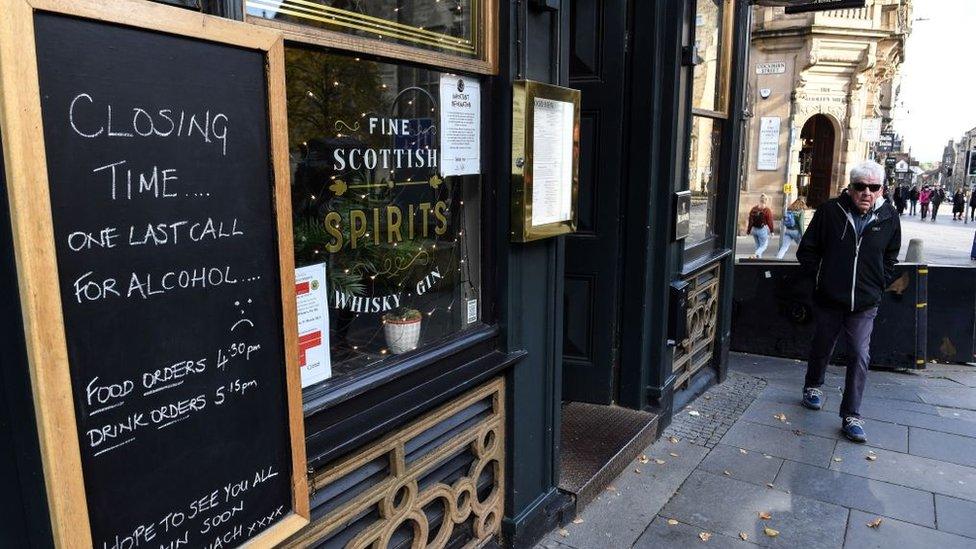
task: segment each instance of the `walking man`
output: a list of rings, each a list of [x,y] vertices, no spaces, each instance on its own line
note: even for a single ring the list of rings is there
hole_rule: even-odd
[[[807,408],[820,410],[824,401],[823,387],[827,367],[839,335],[843,333],[852,359],[846,369],[845,387],[840,408],[843,434],[852,441],[865,443],[866,437],[859,411],[870,359],[869,348],[873,325],[884,290],[893,280],[901,239],[900,219],[893,207],[881,197],[885,174],[883,166],[875,162],[865,161],[855,166],[851,171],[848,191],[818,207],[802,238],[796,258],[808,272],[817,273],[814,293],[816,328],[809,357],[802,401]]]

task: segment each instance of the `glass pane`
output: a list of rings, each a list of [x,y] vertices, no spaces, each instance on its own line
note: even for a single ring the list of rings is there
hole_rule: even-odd
[[[695,116],[693,120],[689,152],[688,175],[689,187],[692,193],[692,201],[690,225],[690,233],[685,242],[686,247],[696,244],[714,235],[715,203],[719,182],[719,150],[721,139],[721,122],[710,118]]]
[[[286,78],[296,267],[324,265],[328,303],[328,325],[333,379],[373,366],[395,355],[421,348],[474,325],[480,313],[480,175],[442,177],[439,170],[439,83],[443,73],[322,51],[286,47]]]
[[[386,1],[334,0],[246,0],[246,12],[252,16],[320,27],[383,41],[387,41],[469,57],[477,57],[477,18],[475,14],[478,0],[408,0]]]
[[[700,62],[694,68],[693,107],[707,110],[724,111],[724,106],[720,104],[721,90],[724,85],[722,81],[721,60],[723,53],[723,46],[722,42],[725,6],[725,0],[698,0],[695,22],[695,39]]]

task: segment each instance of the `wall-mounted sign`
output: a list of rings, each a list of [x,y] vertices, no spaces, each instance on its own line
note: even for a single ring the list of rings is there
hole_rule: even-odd
[[[758,148],[757,169],[766,171],[778,169],[779,161],[780,117],[761,117],[760,132]]]
[[[480,122],[480,85],[479,80],[446,74],[441,76],[439,85],[440,99],[440,115],[441,171],[443,176],[480,174],[481,129]]]
[[[903,160],[899,160],[895,166],[895,171],[901,173],[909,171],[909,165],[907,161]]]
[[[759,75],[784,74],[786,70],[786,62],[770,62],[768,63],[756,63],[756,74]]]
[[[862,122],[862,139],[866,142],[878,142],[881,138],[881,133],[882,119],[879,117],[874,117],[870,118],[865,118]]]
[[[14,0],[7,2],[0,23],[2,134],[21,302],[28,331],[27,345],[54,546],[61,547],[155,547],[274,546],[308,522],[309,510],[297,350],[287,146],[284,124],[283,42],[280,33],[170,7],[129,0],[108,3]]]
[[[531,81],[518,81],[513,88],[513,158],[512,241],[523,242],[574,232],[577,221],[580,91]]]
[[[691,191],[689,190],[675,192],[673,219],[674,219],[673,234],[674,240],[681,240],[685,238],[690,234],[691,202]]]

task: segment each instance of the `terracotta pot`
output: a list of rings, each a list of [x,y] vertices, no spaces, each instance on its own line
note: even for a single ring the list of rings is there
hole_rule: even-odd
[[[422,318],[411,320],[384,320],[384,333],[387,345],[391,353],[396,354],[401,354],[416,349],[418,344],[420,335]]]

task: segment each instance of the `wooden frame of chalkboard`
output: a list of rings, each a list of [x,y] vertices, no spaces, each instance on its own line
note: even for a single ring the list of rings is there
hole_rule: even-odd
[[[273,182],[271,205],[275,219],[268,222],[276,243],[277,263],[272,269],[280,276],[281,340],[285,415],[290,469],[291,507],[248,540],[248,546],[272,546],[288,537],[310,521],[300,377],[297,361],[296,311],[285,101],[283,38],[279,32],[140,0],[76,0],[10,0],[0,18],[0,116],[13,237],[30,375],[54,542],[57,547],[89,547],[93,543],[70,366],[58,259],[55,243],[55,224],[43,127],[35,15],[43,13],[163,35],[186,38],[260,52],[265,60],[269,165]]]

